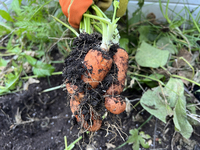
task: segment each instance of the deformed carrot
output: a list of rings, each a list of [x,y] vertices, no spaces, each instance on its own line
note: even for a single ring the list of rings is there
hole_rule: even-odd
[[[80,102],[75,100],[72,98],[70,100],[70,106],[73,116],[74,114],[76,118],[77,117],[79,116],[77,115],[75,115],[76,114],[74,113],[79,111]]]
[[[83,122],[83,127],[89,131],[94,132],[100,129],[101,128],[102,120],[98,119],[99,118],[94,118],[94,113],[92,113],[91,122],[92,120],[92,125],[89,125],[87,121],[84,120],[84,117],[83,117],[81,122]]]
[[[70,106],[72,113],[76,118],[77,122],[81,122],[82,126],[83,127],[89,131],[95,132],[96,131],[100,129],[101,128],[102,120],[98,119],[100,118],[95,118],[94,115],[93,111],[91,114],[93,115],[91,117],[92,125],[89,125],[87,121],[85,121],[85,118],[83,114],[80,115],[79,112],[80,114],[80,102],[71,98],[70,101]]]
[[[113,57],[113,60],[116,65],[118,69],[118,76],[117,74],[118,83],[114,84],[111,85],[108,89],[106,93],[106,95],[118,95],[123,91],[125,83],[126,75],[128,67],[128,58],[129,58],[128,54],[124,49],[120,48],[118,48],[117,51]]]
[[[105,106],[107,110],[114,114],[119,114],[123,112],[126,108],[126,104],[123,98],[120,96],[115,97],[109,96],[110,97],[106,97],[105,100]]]
[[[78,86],[74,85],[70,83],[67,83],[66,86],[66,88],[70,96],[77,101],[81,101],[84,96],[84,92],[79,92]]]
[[[101,82],[110,70],[112,65],[112,57],[111,59],[108,55],[104,54],[101,52],[100,51],[91,49],[86,55],[84,59],[84,63],[87,68],[87,75],[82,75],[82,79],[85,83],[89,83],[92,87],[92,88],[96,88],[99,83],[100,82]]]

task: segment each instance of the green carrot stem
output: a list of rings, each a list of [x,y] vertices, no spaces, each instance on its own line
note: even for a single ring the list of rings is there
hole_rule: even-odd
[[[78,37],[79,35],[74,28],[66,24],[56,17],[52,16],[54,19],[60,23],[65,26],[69,29]]]

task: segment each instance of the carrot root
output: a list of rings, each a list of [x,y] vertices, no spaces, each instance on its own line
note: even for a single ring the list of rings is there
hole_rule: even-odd
[[[104,54],[101,52],[100,51],[91,49],[86,55],[84,61],[84,63],[88,70],[87,73],[87,75],[82,75],[82,79],[85,83],[89,83],[92,87],[92,88],[96,88],[98,86],[99,82],[101,82],[105,77],[110,70],[112,65],[112,57],[111,59],[108,55]]]
[[[124,99],[122,97],[118,96],[119,97],[115,97],[109,96],[111,97],[106,97],[105,100],[105,106],[107,110],[114,114],[119,114],[123,112],[126,108],[126,104]]]
[[[118,69],[118,77],[117,75],[118,83],[116,84],[112,84],[108,89],[106,93],[108,95],[118,95],[123,91],[125,84],[126,75],[128,67],[128,61],[129,57],[127,53],[124,49],[120,48],[118,48],[117,51],[113,57],[113,60],[116,65]]]
[[[67,83],[66,86],[66,88],[71,98],[75,99],[75,100],[80,102],[84,96],[84,92],[79,92],[78,87],[78,86],[70,84],[72,83]]]

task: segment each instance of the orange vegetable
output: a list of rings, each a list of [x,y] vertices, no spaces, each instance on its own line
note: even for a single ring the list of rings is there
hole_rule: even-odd
[[[104,54],[101,52],[100,51],[91,49],[86,55],[84,59],[84,63],[88,70],[87,73],[87,75],[82,75],[82,79],[85,83],[89,83],[92,87],[92,88],[96,88],[97,86],[104,78],[110,70],[112,65],[112,60],[108,55]]]
[[[67,83],[66,86],[66,88],[70,96],[77,101],[81,101],[84,96],[84,92],[79,92],[78,87],[78,86],[70,84],[72,83]]]
[[[95,117],[94,118],[94,114],[92,111],[92,118],[91,116],[92,125],[89,125],[87,121],[86,122],[83,114],[79,115],[80,111],[80,102],[75,100],[72,97],[70,100],[70,107],[73,114],[73,116],[74,114],[77,120],[77,122],[81,122],[82,126],[83,127],[89,131],[90,131],[94,132],[100,129],[101,127],[102,121],[99,119]],[[76,111],[76,115],[75,113]]]
[[[84,120],[84,115],[81,119],[82,121],[81,122],[83,123],[83,127],[89,131],[94,132],[100,129],[101,128],[102,120],[98,119],[99,118],[95,119],[94,116],[94,115],[92,112],[91,122],[92,120],[92,126],[88,124],[88,122]]]
[[[124,49],[120,48],[118,48],[117,51],[113,57],[113,60],[116,65],[118,69],[118,74],[117,79],[118,77],[118,83],[116,84],[112,84],[108,89],[106,93],[106,95],[118,95],[123,91],[125,83],[126,75],[128,67],[128,59],[129,57],[127,53]]]
[[[126,104],[123,98],[119,96],[118,97],[114,97],[111,96],[107,97],[105,99],[105,106],[107,110],[114,114],[119,114],[123,112],[126,108]]]

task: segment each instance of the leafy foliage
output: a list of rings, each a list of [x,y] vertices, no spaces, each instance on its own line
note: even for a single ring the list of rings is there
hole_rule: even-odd
[[[136,60],[139,65],[143,67],[148,67],[157,68],[161,66],[164,66],[167,62],[169,56],[169,52],[167,51],[165,51],[155,48],[148,44],[144,42],[143,41],[141,45],[138,49],[135,58],[136,56]]]
[[[139,150],[140,146],[140,143],[142,147],[145,148],[149,148],[149,144],[145,142],[147,141],[144,140],[147,140],[151,138],[151,137],[143,132],[137,133],[139,132],[138,129],[133,129],[135,130],[131,130],[129,131],[131,135],[128,137],[127,143],[132,144],[133,144],[132,149],[135,150]]]
[[[0,95],[5,94],[15,89],[20,87],[21,79],[20,77],[31,73],[31,69],[26,69],[32,67],[32,73],[38,77],[42,77],[49,76],[54,72],[55,68],[50,64],[51,60],[49,53],[52,49],[55,44],[59,40],[58,46],[58,50],[65,58],[69,54],[66,50],[66,40],[60,40],[58,39],[63,36],[64,30],[61,25],[54,20],[50,15],[52,15],[61,18],[65,18],[62,12],[58,1],[47,1],[41,0],[37,1],[35,0],[25,1],[17,0],[13,0],[11,6],[11,7],[8,11],[0,10],[0,15],[7,21],[4,23],[0,23],[0,36],[5,42],[8,38],[7,46],[1,48],[6,50],[0,57],[0,78],[1,76],[0,85]],[[1,57],[2,56],[10,56],[9,58]]]
[[[188,121],[187,119],[186,110],[186,99],[184,95],[184,89],[183,82],[179,79],[170,78],[170,79],[164,88],[160,87],[154,88],[153,91],[149,90],[143,94],[142,98],[141,99],[141,105],[149,112],[158,118],[162,121],[166,123],[166,117],[169,116],[173,116],[173,120],[176,128],[185,138],[189,138],[191,135],[193,131],[192,127]]]

